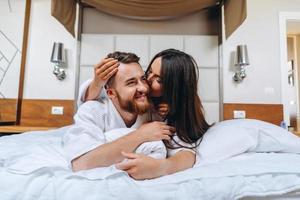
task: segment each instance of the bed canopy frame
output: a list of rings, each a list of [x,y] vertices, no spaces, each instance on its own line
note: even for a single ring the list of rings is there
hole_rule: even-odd
[[[52,0],[51,9],[51,13],[74,37],[75,35],[76,8],[77,4],[83,7],[92,7],[100,11],[108,13],[116,16],[141,20],[165,20],[183,16],[202,10],[212,8],[217,8],[224,5],[225,29],[226,37],[229,37],[242,23],[246,18],[246,0],[188,0],[190,1],[182,0],[107,0]]]

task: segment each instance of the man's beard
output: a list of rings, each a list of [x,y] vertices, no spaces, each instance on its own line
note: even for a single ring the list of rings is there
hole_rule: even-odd
[[[122,109],[128,112],[136,114],[142,114],[146,113],[149,109],[150,108],[150,104],[148,100],[143,103],[137,103],[134,96],[131,100],[123,100],[117,93],[117,97],[121,108]]]

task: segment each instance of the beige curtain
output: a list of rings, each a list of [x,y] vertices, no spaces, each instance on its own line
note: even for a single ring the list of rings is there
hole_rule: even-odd
[[[206,8],[214,6],[217,4],[218,0],[125,0],[82,0],[82,2],[92,6],[99,10],[116,16],[147,20],[155,20],[168,19],[188,14]]]
[[[118,16],[123,17],[145,20],[158,20],[174,18],[204,9],[218,5],[219,0],[81,0],[81,2],[85,4],[107,13]],[[226,37],[229,37],[232,33],[246,18],[246,0],[225,0],[225,23]],[[52,15],[65,26],[68,31],[74,36],[74,28],[76,16],[76,0],[52,0]]]
[[[52,0],[51,3],[51,15],[57,19],[60,23],[64,25],[64,26],[68,31],[70,33],[75,37],[75,33],[74,29],[76,17],[76,1],[72,0]]]
[[[228,38],[243,22],[246,19],[247,15],[247,11],[246,0],[226,0],[224,5],[225,19],[225,30],[226,38]]]

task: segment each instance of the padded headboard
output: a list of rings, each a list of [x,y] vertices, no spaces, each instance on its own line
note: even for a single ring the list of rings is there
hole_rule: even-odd
[[[196,61],[199,67],[199,94],[204,107],[206,117],[209,123],[220,121],[220,111],[219,70],[219,55],[218,36],[202,35],[145,35],[139,34],[135,35],[115,34],[82,34],[80,57],[79,85],[93,76],[93,66],[108,54],[114,51],[123,51],[136,53],[141,58],[140,63],[145,71],[148,65],[148,64],[153,56],[160,51],[169,48],[173,48],[184,51],[192,56]]]

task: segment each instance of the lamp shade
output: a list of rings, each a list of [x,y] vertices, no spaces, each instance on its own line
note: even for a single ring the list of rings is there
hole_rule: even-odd
[[[65,61],[65,55],[63,43],[55,42],[53,45],[51,57],[51,62],[54,63],[64,63]]]
[[[238,45],[237,48],[237,52],[236,63],[235,65],[239,66],[244,65],[242,66],[249,65],[249,60],[248,56],[247,45]]]

